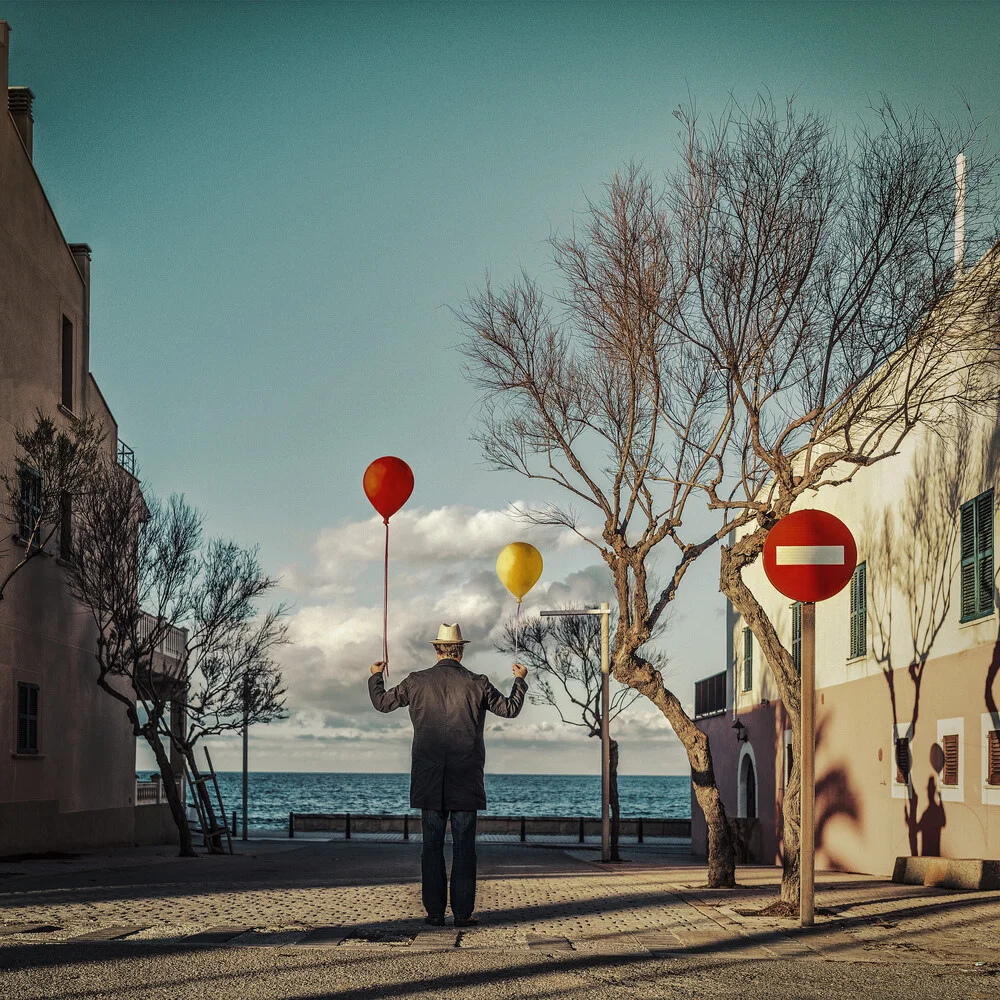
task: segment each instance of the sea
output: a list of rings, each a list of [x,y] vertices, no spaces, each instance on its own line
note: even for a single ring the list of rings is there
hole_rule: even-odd
[[[248,828],[287,830],[289,813],[339,813],[400,814],[414,811],[409,808],[409,773],[358,773],[248,772]],[[600,813],[600,776],[555,774],[485,774],[487,803],[483,815],[598,817]],[[690,818],[691,785],[688,776],[653,776],[619,775],[619,795],[622,817],[667,818]],[[217,776],[226,813],[242,813],[242,772],[218,771]],[[139,777],[147,781],[153,771],[136,771]]]

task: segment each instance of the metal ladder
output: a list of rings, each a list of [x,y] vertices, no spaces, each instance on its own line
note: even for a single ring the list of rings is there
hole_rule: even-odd
[[[210,850],[214,847],[214,843],[224,832],[228,849],[225,853],[233,854],[232,837],[228,826],[225,822],[225,811],[216,775],[207,746],[205,752],[208,767],[206,774],[195,776],[191,773],[190,764],[185,757],[185,771],[192,790],[193,804],[197,812],[198,826],[191,825],[191,832],[199,834],[203,837],[203,846]],[[209,781],[213,782],[222,822],[220,827],[211,807],[210,798],[207,811],[196,786],[207,784]]]

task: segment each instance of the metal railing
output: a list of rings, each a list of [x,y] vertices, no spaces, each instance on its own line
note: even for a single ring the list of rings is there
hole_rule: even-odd
[[[696,682],[695,689],[695,719],[722,713],[726,711],[727,689],[727,673],[724,671]]]
[[[135,476],[135,457],[133,449],[119,439],[117,443],[117,463],[131,475]]]
[[[585,843],[587,837],[601,837],[602,819],[594,817],[512,816],[479,815],[477,819],[477,836],[501,836],[525,842],[529,839],[558,840],[570,843]],[[355,836],[399,834],[406,840],[421,834],[422,823],[420,814],[397,815],[336,813],[310,814],[289,812],[288,836],[293,839],[297,833],[342,833],[347,840]],[[619,834],[642,844],[648,839],[661,840],[688,839],[691,835],[691,819],[683,818],[621,817]]]
[[[186,650],[187,629],[170,625],[167,631],[158,644],[155,651],[161,653],[166,657],[178,660],[184,657]],[[156,626],[156,619],[147,613],[143,612],[138,624],[138,637],[140,641],[146,640]]]

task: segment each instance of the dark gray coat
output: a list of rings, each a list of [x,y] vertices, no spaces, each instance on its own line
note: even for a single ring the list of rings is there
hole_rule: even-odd
[[[474,674],[454,659],[441,659],[431,668],[412,673],[386,692],[382,673],[370,674],[368,682],[372,705],[382,713],[408,706],[413,729],[410,798],[410,807],[439,810],[478,810],[487,807],[484,780],[485,746],[483,734],[486,711],[505,718],[515,718],[521,710],[527,685],[525,679],[515,678],[510,698],[502,696],[485,675]]]

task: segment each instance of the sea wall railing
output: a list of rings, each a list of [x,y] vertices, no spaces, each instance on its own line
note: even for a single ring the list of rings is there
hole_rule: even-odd
[[[135,805],[159,804],[168,802],[163,782],[157,777],[144,781],[136,778],[135,785],[135,796],[134,801]],[[183,778],[179,775],[175,780],[179,793],[183,796]]]
[[[392,815],[337,813],[322,814],[289,812],[288,836],[293,838],[297,833],[327,832],[344,834],[348,840],[352,834],[402,833],[404,841],[421,832],[421,818],[419,814]],[[478,815],[477,820],[477,835],[497,835],[518,836],[523,843],[531,836],[575,837],[582,844],[588,836],[601,837],[601,818],[586,817],[504,816]],[[620,836],[634,838],[641,844],[646,837],[686,839],[691,837],[691,819],[633,817],[620,819]]]

